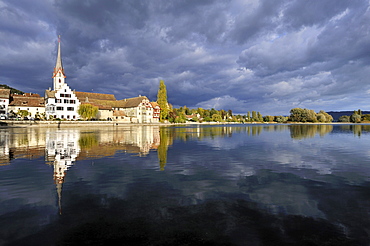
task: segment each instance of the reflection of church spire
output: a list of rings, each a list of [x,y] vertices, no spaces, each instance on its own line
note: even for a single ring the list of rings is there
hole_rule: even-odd
[[[64,181],[65,176],[69,166],[66,165],[57,160],[55,160],[54,163],[54,183],[56,184],[56,188],[58,196],[58,201],[59,213],[61,216],[62,212],[61,200],[62,198],[62,189]]]
[[[58,201],[59,213],[61,216],[62,212],[61,200],[62,198],[62,190],[63,182],[65,181],[59,182],[61,180],[56,179],[55,181],[58,197]]]
[[[59,212],[61,215],[62,209],[61,205],[62,193],[62,188],[67,170],[73,165],[80,151],[80,148],[78,143],[79,135],[80,135],[78,130],[59,130],[55,131],[51,131],[46,134],[46,157],[48,161],[51,161],[54,169],[54,183],[56,184],[56,188],[58,196],[58,202]]]

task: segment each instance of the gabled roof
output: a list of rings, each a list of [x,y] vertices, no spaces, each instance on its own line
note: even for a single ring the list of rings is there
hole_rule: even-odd
[[[0,98],[2,98],[9,99],[10,95],[10,89],[4,89],[0,88]]]
[[[44,97],[41,97],[37,94],[33,94],[32,96],[28,96],[31,94],[27,93],[29,95],[11,95],[9,106],[13,106],[32,107],[43,107],[45,106],[45,102]],[[34,95],[38,95],[38,97],[36,96]]]
[[[148,100],[149,99],[145,96],[141,96],[137,97],[131,98],[120,100],[118,101],[123,103],[122,106],[123,108],[127,108],[138,107],[140,103],[144,100]]]
[[[95,106],[99,108],[99,110],[110,110],[113,108],[110,106],[103,105],[93,102],[81,102],[81,104],[89,104]]]
[[[116,101],[116,99],[114,95],[112,94],[92,93],[93,92],[83,92],[75,91],[75,94],[80,101],[86,101],[86,99],[87,97],[89,101],[92,100],[109,100]]]
[[[45,90],[45,97],[50,98],[55,98],[55,93],[57,92],[50,90]]]
[[[160,108],[159,104],[156,102],[150,102],[150,104],[151,104],[153,108],[158,107]]]

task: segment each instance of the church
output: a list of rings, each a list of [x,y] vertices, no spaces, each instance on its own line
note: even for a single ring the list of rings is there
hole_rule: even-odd
[[[56,64],[53,73],[53,90],[50,89],[45,91],[45,111],[47,119],[60,119],[75,120],[80,118],[77,112],[78,108],[81,103],[77,98],[75,94],[67,84],[65,80],[66,77],[62,63],[61,50],[60,36],[59,35],[58,43],[58,47]]]
[[[76,120],[80,119],[80,115],[78,113],[79,106],[83,104],[90,104],[99,108],[98,113],[95,118],[99,120],[109,120],[130,123],[159,123],[160,107],[156,102],[150,102],[146,96],[141,96],[119,100],[117,100],[113,94],[108,94],[76,91],[71,89],[66,82],[66,77],[62,62],[61,48],[60,35],[58,41],[58,46],[56,64],[52,75],[53,83],[53,87],[45,91],[45,111],[47,119]]]

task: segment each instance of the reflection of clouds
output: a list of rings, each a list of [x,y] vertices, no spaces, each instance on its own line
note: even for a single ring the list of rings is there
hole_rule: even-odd
[[[202,145],[203,144],[208,146],[212,148],[226,150],[234,149],[245,144],[245,139],[231,138],[225,138],[217,137],[213,139],[206,138],[208,139],[199,140],[198,144]]]
[[[255,176],[245,177],[241,177],[238,183],[239,189],[248,196],[248,199],[257,202],[262,207],[268,210],[269,212],[277,214],[286,214],[301,215],[319,218],[325,218],[324,214],[318,207],[318,203],[315,197],[311,196],[309,191],[310,187],[306,182],[294,175],[283,173],[276,173],[266,170],[259,170]]]
[[[256,126],[259,130],[253,130],[253,126],[248,126],[242,130],[236,131],[232,129],[227,131],[232,134],[207,135],[202,133],[202,128],[200,128],[200,139],[193,140],[200,149],[183,150],[176,159],[174,166],[166,168],[179,168],[186,170],[193,168],[191,163],[208,168],[221,173],[226,177],[235,178],[246,173],[253,173],[262,168],[272,169],[281,172],[293,172],[303,177],[315,175],[324,176],[330,174],[345,176],[349,180],[348,172],[358,173],[365,181],[370,175],[370,162],[370,157],[368,149],[368,140],[369,134],[364,134],[359,138],[351,132],[344,132],[336,125],[304,125],[299,129],[300,125],[294,126],[295,136],[301,136],[291,139],[291,127],[278,125],[265,127]],[[211,154],[207,147],[213,148]],[[259,134],[250,134],[253,132],[259,132]],[[304,131],[307,130],[308,136]]]

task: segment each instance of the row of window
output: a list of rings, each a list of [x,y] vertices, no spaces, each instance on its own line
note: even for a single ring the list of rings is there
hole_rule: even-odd
[[[63,111],[64,109],[64,107],[61,107],[60,106],[56,107],[56,110],[59,111]],[[66,110],[69,111],[74,111],[74,107],[66,107]]]
[[[67,114],[66,119],[70,119],[70,115],[68,115]],[[63,119],[65,118],[64,115],[61,115],[60,118]],[[73,115],[72,119],[76,119],[76,117],[77,116]],[[54,118],[57,118],[56,114],[55,116],[54,114]]]
[[[71,94],[60,94],[60,98],[61,97],[71,98]]]
[[[63,103],[70,104],[76,104],[76,100],[73,100],[65,99],[64,98]],[[56,99],[56,103],[62,103],[62,99]]]

